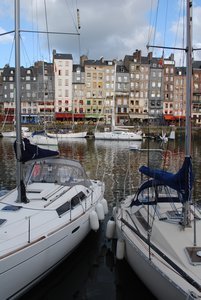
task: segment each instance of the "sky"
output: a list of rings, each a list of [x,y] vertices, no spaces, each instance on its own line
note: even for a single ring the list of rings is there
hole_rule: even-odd
[[[183,0],[89,0],[20,0],[20,7],[21,53],[21,65],[28,67],[38,60],[52,61],[52,52],[54,48],[57,53],[65,53],[72,54],[74,63],[79,63],[79,57],[82,55],[87,55],[89,59],[99,59],[102,57],[107,60],[114,59],[124,59],[124,55],[132,55],[136,49],[142,50],[142,55],[146,56],[149,52],[153,52],[154,56],[161,56],[168,57],[170,53],[174,53],[177,66],[183,65],[185,52],[172,49],[163,51],[162,48],[151,48],[147,49],[146,44],[170,47],[185,47],[185,34],[182,25],[185,19],[182,7]],[[14,30],[14,0],[0,0],[0,69],[6,64],[14,66],[15,57],[14,52],[14,34],[3,34]],[[201,48],[201,40],[200,36],[201,28],[201,0],[193,0],[193,48]],[[201,59],[201,51],[194,51],[194,59]],[[80,23],[77,22],[77,8],[79,12]],[[46,31],[61,33],[63,34],[47,34]],[[43,31],[46,33],[36,33],[36,31]],[[33,31],[32,33],[23,31]]]

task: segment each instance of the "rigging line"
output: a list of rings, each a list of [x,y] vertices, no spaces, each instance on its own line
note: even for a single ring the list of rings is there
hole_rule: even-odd
[[[24,29],[20,30],[21,32],[30,33],[44,34],[44,33],[48,34],[63,35],[80,35],[80,33],[66,32],[49,31],[33,30],[22,30]]]
[[[165,47],[165,39],[166,35],[167,23],[168,7],[168,0],[167,1],[166,10],[165,19],[165,23],[164,36],[164,42],[163,43]],[[164,49],[163,50],[164,52]]]
[[[36,51],[36,57],[42,57],[42,53],[40,45],[40,40],[38,32],[38,19],[39,21],[38,12],[38,3],[36,0],[36,21],[37,19],[36,26],[37,29],[36,34],[37,32],[36,41],[36,46],[37,44]]]
[[[32,1],[31,15],[31,24],[33,30],[34,18],[34,12],[33,3]],[[32,40],[33,50],[33,54],[34,56],[35,48],[35,44],[34,35],[32,32]],[[34,57],[32,57],[33,63],[34,65]]]
[[[185,41],[185,25],[184,27],[185,20],[185,16],[184,9],[182,4],[184,3],[183,0],[181,0],[181,7],[183,12],[182,19],[182,25],[183,23],[182,29],[183,27],[182,34],[182,47],[184,47]],[[181,55],[180,62],[180,66],[182,66],[183,68],[185,61],[185,54],[183,50]]]
[[[0,33],[0,36],[2,36],[16,32],[13,30],[12,31],[4,32],[5,33]]]
[[[151,39],[152,31],[152,25],[151,27],[152,18],[153,4],[153,0],[151,0],[150,15],[149,23],[148,38],[148,43],[146,44],[149,44]]]
[[[9,58],[8,63],[10,63],[12,54],[13,53],[14,43],[15,38],[13,38],[12,46],[11,49]]]
[[[77,3],[77,0],[76,0],[76,4],[77,14],[77,30],[80,30],[81,29],[80,20],[80,14]],[[81,55],[81,45],[80,34],[78,37],[78,47],[79,59]]]
[[[183,47],[174,47],[166,46],[152,45],[147,45],[147,48],[153,47],[154,48],[168,49],[175,50],[183,50],[187,51],[187,48],[186,47],[182,48]],[[197,50],[196,48],[195,50]]]
[[[25,45],[24,45],[22,37],[20,35],[20,40],[23,47],[23,51],[25,55],[26,56],[28,61],[29,61],[29,65],[31,65],[31,62],[27,53]],[[26,59],[26,58],[25,57],[25,59]]]
[[[179,12],[177,25],[175,39],[174,46],[175,48],[177,40],[179,28],[180,23],[181,13],[183,7],[182,2],[184,1],[181,0],[180,3],[180,5]]]
[[[158,18],[159,4],[159,0],[157,0],[157,5],[156,16],[154,28],[153,44],[154,45],[155,44],[156,32]]]
[[[48,26],[47,13],[46,0],[44,0],[45,13],[45,17],[46,25],[47,35],[48,49],[49,58],[49,62],[51,62],[50,48],[50,44],[48,32]]]
[[[69,12],[72,18],[73,22],[73,23],[75,27],[76,32],[78,33],[78,29],[76,25],[76,19],[72,13],[72,12],[69,5],[67,0],[65,0],[66,5]],[[76,3],[76,8],[77,6],[77,1]]]

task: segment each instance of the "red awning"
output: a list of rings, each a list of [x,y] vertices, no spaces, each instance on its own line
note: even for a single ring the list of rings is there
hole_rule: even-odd
[[[85,114],[79,113],[75,114],[74,115],[74,119],[85,118]]]
[[[178,116],[168,115],[164,115],[164,119],[167,120],[182,120],[180,119],[184,120],[185,118],[185,116]]]
[[[62,119],[60,118],[67,119],[71,119],[72,118],[72,114],[70,113],[55,113],[55,118],[58,119]]]
[[[55,118],[58,119],[62,119],[60,118],[65,119],[72,119],[74,116],[74,120],[75,119],[85,118],[85,114],[80,113],[74,114],[74,115],[73,117],[72,113],[66,113],[62,112],[64,113],[60,112],[60,113],[58,112],[56,113],[55,114]]]
[[[175,117],[172,115],[164,115],[164,119],[167,120],[175,120]]]
[[[176,121],[177,120],[181,119],[185,119],[187,117],[183,116],[175,116]]]

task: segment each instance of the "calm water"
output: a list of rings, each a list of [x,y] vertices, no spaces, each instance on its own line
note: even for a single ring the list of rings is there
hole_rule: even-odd
[[[110,213],[102,224],[98,233],[91,233],[87,238],[71,256],[60,266],[27,294],[22,299],[38,300],[68,299],[84,300],[113,299],[123,300],[132,299],[139,299],[139,293],[141,293],[140,299],[147,300],[155,299],[138,279],[125,261],[117,261],[113,254],[114,245],[106,240],[104,236],[107,219],[111,216],[112,207],[116,205],[116,201],[135,190],[138,185],[140,178],[138,171],[139,166],[143,164],[148,164],[153,167],[167,167],[176,172],[181,165],[184,156],[183,147],[183,137],[179,136],[176,141],[172,141],[167,144],[163,145],[158,142],[147,140],[143,141],[141,145],[142,151],[133,151],[129,150],[129,142],[103,141],[99,141],[80,139],[67,142],[61,142],[59,145],[61,155],[80,160],[91,178],[95,178],[103,180],[106,186],[105,198],[107,199]],[[15,187],[15,159],[13,149],[13,143],[9,139],[1,138],[0,143],[0,191],[1,193]],[[195,137],[192,145],[193,161],[194,169],[196,177],[195,182],[195,191],[199,196],[201,201],[201,159],[200,155],[201,141]],[[148,153],[147,148],[152,149]]]

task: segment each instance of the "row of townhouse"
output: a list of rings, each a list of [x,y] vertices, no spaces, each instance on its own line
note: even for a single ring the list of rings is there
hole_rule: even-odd
[[[142,56],[141,51],[137,50],[131,55],[126,55],[123,60],[104,60],[104,57],[97,60],[89,60],[87,56],[81,56],[80,60],[80,64],[73,64],[73,58],[71,54],[60,54],[53,50],[53,62],[49,63],[42,61],[35,62],[34,66],[27,68],[21,67],[21,91],[22,123],[40,123],[38,122],[57,120],[61,121],[68,120],[75,121],[82,120],[95,120],[100,119],[106,123],[110,123],[113,108],[115,110],[116,120],[116,124],[140,122],[144,122],[144,120],[156,120],[162,122],[181,122],[185,117],[186,87],[186,67],[176,67],[173,53],[168,58],[154,57],[150,51],[147,56]],[[0,91],[1,121],[12,122],[15,117],[15,106],[14,102],[15,94],[15,68],[6,65],[0,72]],[[192,97],[192,117],[196,125],[201,123],[201,61],[193,61],[193,68]]]

